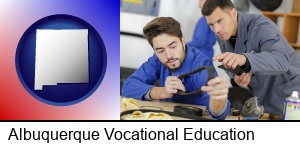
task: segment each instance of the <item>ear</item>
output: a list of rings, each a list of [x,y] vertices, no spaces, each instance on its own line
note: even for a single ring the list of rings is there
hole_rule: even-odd
[[[182,42],[185,47],[186,44],[185,37],[183,35],[182,37]]]
[[[237,18],[237,11],[234,7],[231,11],[231,15],[233,18]]]

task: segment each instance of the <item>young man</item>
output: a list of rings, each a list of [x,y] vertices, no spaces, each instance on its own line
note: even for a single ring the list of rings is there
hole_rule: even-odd
[[[193,36],[192,41],[187,43],[188,46],[194,47],[198,49],[204,54],[211,58],[214,56],[214,52],[213,47],[215,45],[216,41],[216,36],[215,36],[213,31],[212,31],[207,23],[206,19],[203,15],[198,21],[195,28]],[[202,9],[203,5],[204,4],[206,0],[199,0],[199,8]]]
[[[170,17],[160,17],[154,19],[145,26],[143,30],[145,37],[153,48],[155,54],[144,63],[126,80],[122,88],[122,94],[123,96],[135,98],[143,100],[162,100],[166,101],[200,105],[206,106],[213,118],[218,119],[223,119],[229,114],[230,104],[227,98],[229,84],[226,81],[226,77],[216,77],[207,82],[208,73],[204,71],[188,76],[181,81],[177,76],[186,73],[190,72],[197,68],[204,66],[212,66],[212,60],[195,48],[186,46],[186,42],[181,31],[180,24],[174,19]],[[187,95],[184,96],[177,94],[177,89],[188,92],[192,92],[200,89],[205,92],[201,94]],[[160,87],[153,86],[156,80],[160,80]]]
[[[300,91],[300,60],[295,51],[290,45],[275,24],[264,16],[253,14],[238,12],[234,7],[231,0],[207,0],[202,9],[202,13],[206,18],[208,23],[218,38],[217,39],[223,54],[214,57],[213,59],[223,63],[224,67],[235,69],[238,65],[243,69],[244,73],[239,76],[235,76],[234,81],[237,85],[244,87],[250,86],[255,96],[257,96],[259,104],[264,106],[265,112],[277,112],[282,113],[285,99],[291,95],[293,91]]]

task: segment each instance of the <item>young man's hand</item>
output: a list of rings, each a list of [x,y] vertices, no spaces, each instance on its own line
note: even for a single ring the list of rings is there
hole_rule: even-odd
[[[166,79],[164,87],[153,87],[150,93],[150,97],[154,100],[158,100],[168,98],[174,97],[172,96],[177,93],[177,89],[181,90],[185,92],[186,91],[184,86],[179,78],[175,76],[168,76]]]
[[[222,100],[227,99],[228,95],[229,87],[229,83],[227,83],[226,78],[223,76],[218,76],[208,81],[207,86],[202,86],[201,90],[208,93],[209,94],[211,99],[216,100]]]
[[[229,83],[227,83],[226,78],[223,76],[218,76],[208,81],[207,86],[202,86],[201,90],[208,93],[210,96],[210,109],[216,112],[221,111],[225,104],[228,96],[229,88]]]
[[[185,92],[185,88],[184,85],[183,85],[181,80],[175,76],[169,76],[166,78],[164,90],[166,95],[165,94],[166,98],[170,98],[174,95],[172,94],[176,94],[177,93],[177,89],[181,90]]]

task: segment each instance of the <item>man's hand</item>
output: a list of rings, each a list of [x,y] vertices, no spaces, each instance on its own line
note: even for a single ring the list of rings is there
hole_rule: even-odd
[[[247,88],[247,87],[250,82],[252,74],[247,73],[243,73],[239,76],[235,75],[234,80],[236,84],[242,87]]]
[[[172,94],[176,94],[177,93],[177,89],[181,90],[185,92],[185,88],[183,84],[182,83],[182,82],[178,77],[174,76],[169,76],[166,78],[164,90],[166,99],[167,98],[170,98],[174,95]]]
[[[210,100],[209,105],[210,103],[210,109],[216,112],[220,111],[225,106],[228,95],[229,87],[229,83],[226,82],[226,78],[223,76],[218,76],[208,81],[207,86],[202,86],[201,90],[208,93],[210,96]]]
[[[229,87],[229,83],[226,82],[226,78],[223,76],[218,76],[208,81],[207,86],[202,86],[201,90],[208,93],[209,94],[211,99],[216,100],[223,100],[227,99],[228,95]]]
[[[177,89],[181,90],[185,92],[186,91],[184,86],[179,78],[175,76],[168,76],[166,79],[164,87],[153,87],[151,91],[150,92],[150,97],[154,100],[158,100],[168,98],[174,97],[172,96],[177,93]]]
[[[238,66],[243,66],[246,62],[246,57],[244,55],[232,53],[231,52],[228,52],[224,53],[220,55],[218,55],[214,57],[213,58],[214,61],[217,60],[220,62],[224,63],[223,64],[226,68],[230,68],[235,69],[237,65]]]

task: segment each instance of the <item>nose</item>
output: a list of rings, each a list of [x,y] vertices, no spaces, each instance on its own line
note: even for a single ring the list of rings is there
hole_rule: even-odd
[[[215,33],[219,33],[221,30],[221,26],[219,24],[215,24],[214,27],[214,31]]]
[[[171,49],[166,49],[166,55],[168,59],[171,58],[173,58],[173,53]]]

